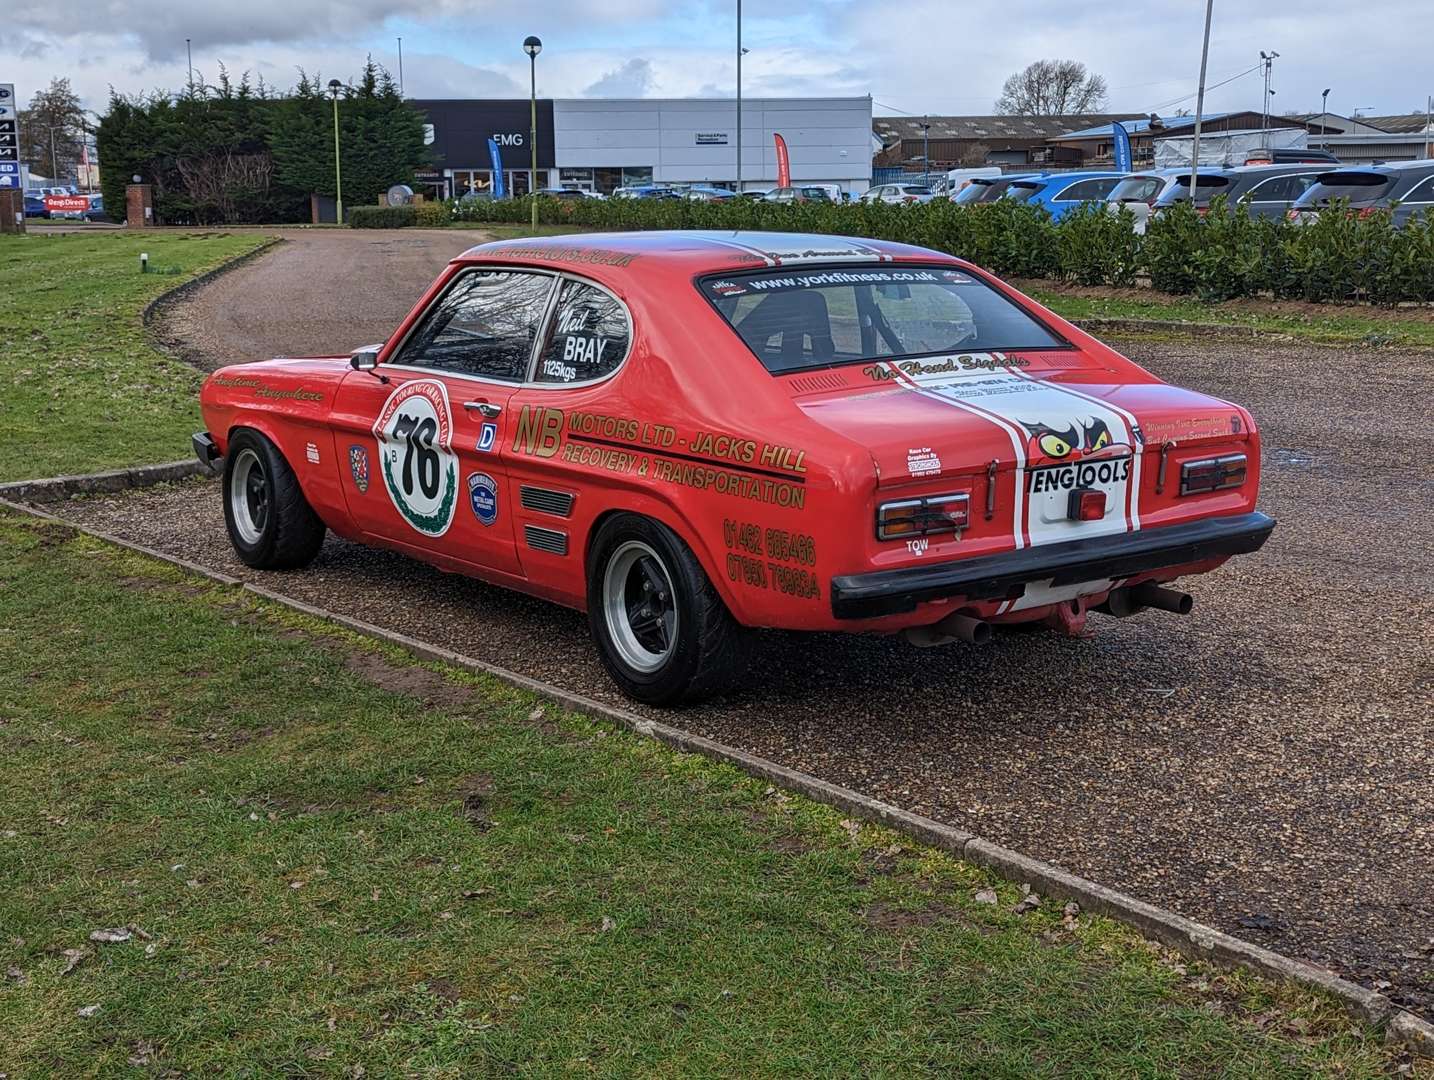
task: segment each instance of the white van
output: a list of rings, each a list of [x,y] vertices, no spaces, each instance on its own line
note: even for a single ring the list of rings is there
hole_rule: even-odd
[[[974,179],[980,178],[987,179],[999,177],[1003,174],[1000,167],[981,167],[949,170],[945,175],[943,186],[940,193],[946,197],[953,199]]]

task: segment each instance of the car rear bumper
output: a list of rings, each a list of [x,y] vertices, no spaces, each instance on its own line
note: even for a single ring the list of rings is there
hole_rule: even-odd
[[[920,602],[960,596],[973,601],[1020,597],[1027,583],[1048,582],[1055,586],[1129,577],[1145,572],[1257,551],[1265,542],[1277,523],[1264,513],[1252,512],[1243,515],[1205,519],[1184,524],[1023,549],[947,563],[834,577],[830,587],[832,610],[837,619],[871,618],[913,611]]]
[[[193,434],[191,438],[192,445],[195,455],[201,464],[212,473],[218,474],[223,471],[223,457],[210,434],[206,431]]]

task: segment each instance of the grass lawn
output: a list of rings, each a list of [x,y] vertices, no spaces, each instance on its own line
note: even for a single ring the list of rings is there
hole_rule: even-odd
[[[1388,1050],[1321,996],[1182,963],[1112,923],[1044,905],[1018,915],[1019,889],[972,867],[741,775],[481,679],[433,667],[46,523],[0,514],[0,744],[6,771],[0,811],[0,1066],[8,1077],[134,1075],[490,1075],[1109,1075],[1376,1076],[1392,1065]],[[993,886],[997,904],[974,898]]]
[[[1062,291],[1039,281],[1019,281],[1018,287],[1065,318],[1076,320],[1099,318],[1170,320],[1202,324],[1236,325],[1324,344],[1368,344],[1434,347],[1434,313],[1422,308],[1417,313],[1356,306],[1299,304],[1255,300],[1206,303],[1195,299],[1170,296],[1143,289],[1139,298],[1129,295],[1133,290],[1113,290],[1110,296],[1093,295],[1096,290]]]
[[[265,242],[261,233],[139,234],[124,233],[0,236],[0,320],[5,348],[0,349],[0,482],[174,460],[188,452],[188,435],[198,427],[199,372],[154,350],[140,325],[143,307],[159,294]],[[148,252],[151,274],[139,273],[139,252]]]

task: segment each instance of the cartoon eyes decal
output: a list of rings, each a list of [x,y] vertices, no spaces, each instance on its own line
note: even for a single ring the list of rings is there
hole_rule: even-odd
[[[1056,458],[1064,457],[1070,454],[1073,448],[1067,441],[1060,436],[1052,433],[1047,433],[1039,437],[1038,444],[1042,452],[1048,456]]]
[[[1110,445],[1112,440],[1109,430],[1105,422],[1098,419],[1085,426],[1085,448],[1087,452],[1097,451]]]

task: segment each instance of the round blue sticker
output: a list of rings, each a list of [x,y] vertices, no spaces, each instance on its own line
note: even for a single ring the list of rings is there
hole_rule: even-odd
[[[496,521],[498,514],[498,504],[496,484],[492,477],[484,473],[473,473],[467,480],[472,510],[478,521],[485,526],[491,526]]]

